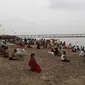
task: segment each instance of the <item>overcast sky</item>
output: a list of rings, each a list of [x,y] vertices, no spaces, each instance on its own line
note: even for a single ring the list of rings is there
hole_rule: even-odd
[[[0,24],[2,24],[2,26],[0,28],[0,33],[9,34],[15,34],[16,31],[16,34],[53,34],[57,33],[55,34],[76,33],[85,33],[85,0],[0,0]]]

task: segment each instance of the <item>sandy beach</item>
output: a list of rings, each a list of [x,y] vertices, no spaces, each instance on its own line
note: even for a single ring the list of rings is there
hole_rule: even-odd
[[[28,60],[28,56],[25,56],[24,59],[17,60],[15,61],[11,61],[7,59],[9,58],[2,58],[4,57],[0,56],[0,85],[85,85],[85,61],[84,63],[82,57],[79,57],[77,53],[73,53],[69,51],[67,51],[67,57],[70,61],[69,63],[65,62],[61,62],[59,56],[53,56],[49,54],[48,55],[48,50],[44,49],[39,49],[41,50],[36,49],[36,47],[35,46],[31,46],[34,48],[27,49],[27,53],[28,55],[32,52],[34,52],[36,55],[36,59],[42,70],[42,72],[40,73],[38,73],[30,71],[28,66],[27,65]],[[9,52],[13,52],[12,51],[15,46],[9,46]]]

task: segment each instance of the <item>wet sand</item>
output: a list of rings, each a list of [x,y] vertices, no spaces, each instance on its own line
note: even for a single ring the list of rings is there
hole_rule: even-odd
[[[73,53],[69,51],[67,51],[67,57],[70,61],[69,63],[65,62],[61,62],[59,56],[53,56],[47,53],[48,51],[49,50],[41,49],[40,50],[36,49],[33,45],[33,48],[27,49],[27,52],[29,56],[30,52],[34,52],[36,55],[37,56],[36,59],[42,70],[42,72],[40,73],[38,73],[30,71],[28,65],[27,67],[28,56],[25,56],[24,59],[17,60],[15,61],[11,61],[6,58],[4,58],[0,56],[0,85],[85,85],[85,63],[81,57],[79,57],[77,53]],[[10,48],[9,46],[9,51],[12,52],[12,51],[15,46],[11,46]]]

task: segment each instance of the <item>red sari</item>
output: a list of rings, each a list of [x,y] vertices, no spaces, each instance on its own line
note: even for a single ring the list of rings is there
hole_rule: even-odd
[[[52,48],[51,47],[50,52],[54,52],[54,49]]]
[[[31,48],[30,44],[28,42],[27,48]]]
[[[29,63],[28,64],[31,68],[32,70],[37,72],[40,73],[41,72],[41,68],[40,67],[37,63],[35,59],[32,57],[31,56]]]
[[[72,52],[76,52],[77,51],[73,48],[72,47]]]
[[[24,46],[24,43],[20,42],[19,41],[18,45],[23,46]]]

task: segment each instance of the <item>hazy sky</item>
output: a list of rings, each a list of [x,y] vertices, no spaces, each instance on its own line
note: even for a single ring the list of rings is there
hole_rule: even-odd
[[[85,33],[84,30],[85,32],[85,0],[0,0],[0,24],[2,24],[2,27],[0,27],[0,33],[9,34],[9,33],[14,34],[16,31],[16,34],[46,34],[51,34],[71,33]]]

